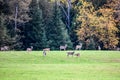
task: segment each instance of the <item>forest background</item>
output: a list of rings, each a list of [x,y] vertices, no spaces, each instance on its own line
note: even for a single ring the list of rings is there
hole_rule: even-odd
[[[113,50],[120,46],[120,0],[0,0],[0,47],[7,46],[9,46],[10,51],[11,50],[27,50],[25,49],[33,45],[33,50],[43,50],[41,49],[48,47],[52,49],[50,50],[59,50],[59,46],[67,44],[68,46],[67,50],[68,49],[75,49],[75,46],[81,43],[83,44],[82,49],[85,50],[97,50],[99,45],[103,50]]]

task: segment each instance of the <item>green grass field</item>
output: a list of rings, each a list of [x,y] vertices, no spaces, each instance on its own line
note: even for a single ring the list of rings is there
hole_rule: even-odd
[[[66,55],[66,51],[53,51],[47,52],[47,56],[44,57],[42,54],[42,51],[33,51],[29,53],[28,53],[24,51],[9,51],[7,52],[3,51],[5,52],[0,52],[0,80],[120,80],[120,52],[118,51],[75,51],[77,52],[75,53],[80,52],[80,57],[73,57],[71,56],[67,57]]]

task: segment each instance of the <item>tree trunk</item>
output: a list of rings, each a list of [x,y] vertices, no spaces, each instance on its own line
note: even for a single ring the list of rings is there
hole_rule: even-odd
[[[18,4],[16,2],[15,9],[15,33],[17,29],[17,22],[18,10]]]

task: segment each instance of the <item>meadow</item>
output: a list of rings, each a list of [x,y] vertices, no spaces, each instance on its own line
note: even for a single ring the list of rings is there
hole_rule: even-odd
[[[0,54],[0,80],[120,80],[120,51],[75,51],[76,53],[78,52],[80,53],[80,57],[72,56],[67,57],[66,54],[67,51],[48,51],[46,56],[43,56],[42,51],[33,51],[29,53],[28,53],[25,51],[1,51]]]

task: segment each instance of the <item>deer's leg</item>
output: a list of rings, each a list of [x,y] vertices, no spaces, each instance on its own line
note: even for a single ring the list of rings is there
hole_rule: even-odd
[[[66,55],[69,56],[69,54]]]

